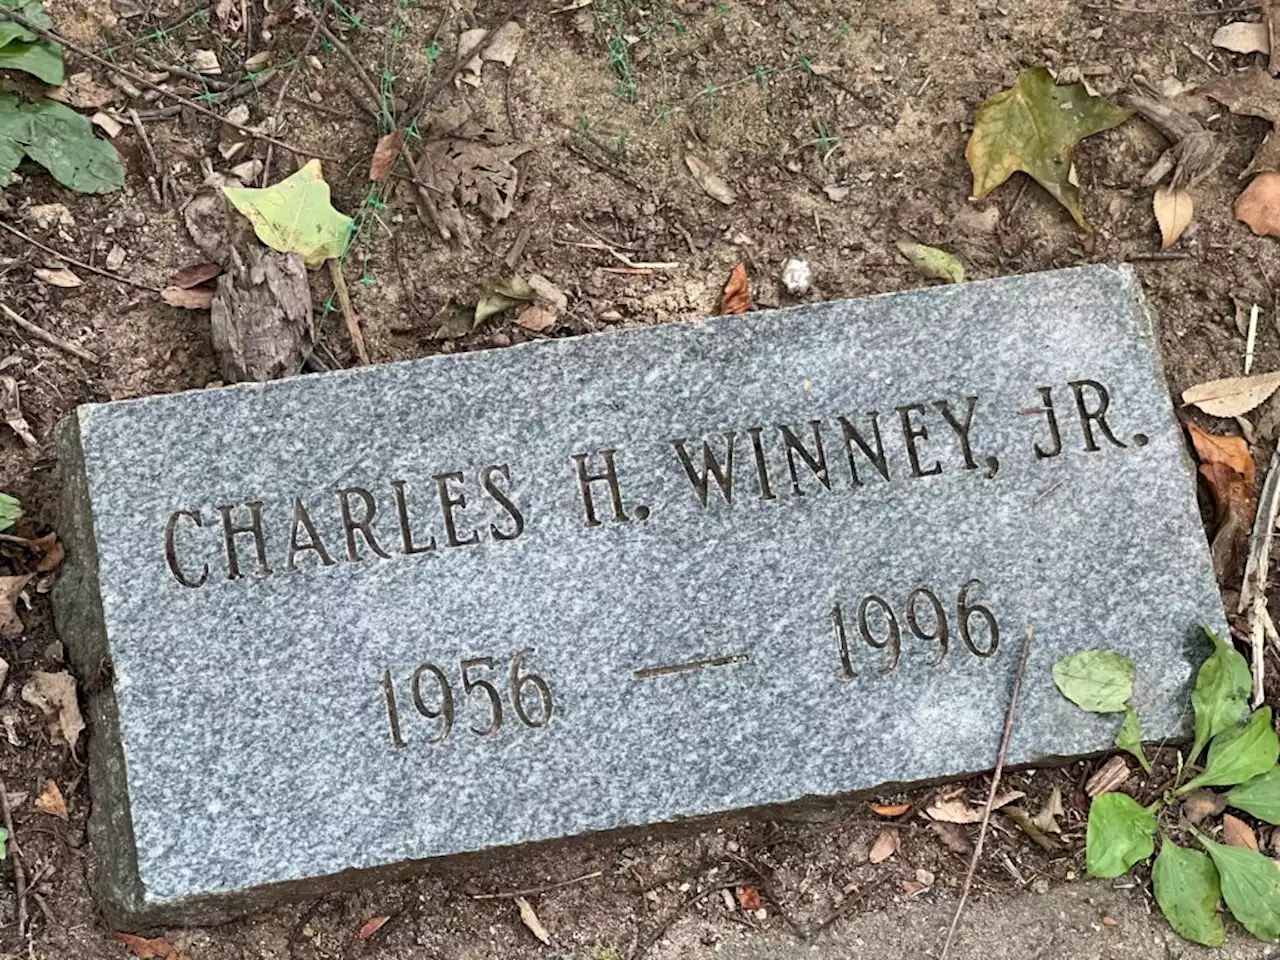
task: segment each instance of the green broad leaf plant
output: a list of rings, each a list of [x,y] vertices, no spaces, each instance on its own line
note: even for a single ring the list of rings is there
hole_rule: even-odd
[[[124,171],[115,146],[97,136],[88,119],[53,99],[25,100],[11,91],[0,94],[0,186],[4,186],[24,158],[29,158],[47,169],[60,184],[82,193],[108,193],[124,187]],[[0,19],[0,70],[26,72],[46,84],[56,86],[64,82],[62,47],[13,20]],[[40,0],[0,0],[0,13],[10,9],[41,30],[47,30],[53,25]]]
[[[1270,706],[1248,710],[1251,676],[1245,657],[1205,627],[1215,649],[1198,671],[1192,699],[1195,716],[1195,738],[1188,757],[1179,756],[1178,781],[1159,799],[1145,807],[1127,793],[1111,792],[1099,795],[1090,806],[1086,837],[1086,867],[1091,876],[1118,878],[1159,850],[1151,870],[1155,899],[1175,932],[1190,941],[1215,948],[1224,942],[1223,904],[1245,929],[1261,940],[1280,939],[1280,864],[1254,850],[1218,843],[1192,824],[1170,815],[1185,794],[1210,787],[1225,788],[1224,803],[1267,823],[1280,825],[1280,747]],[[1135,756],[1148,773],[1152,769],[1143,751],[1140,721],[1131,701],[1137,670],[1131,659],[1113,651],[1098,649],[1071,654],[1054,665],[1054,681],[1065,697],[1089,712],[1124,714],[1115,745]],[[1189,843],[1186,847],[1175,842],[1174,835]],[[1194,770],[1207,746],[1203,765]]]

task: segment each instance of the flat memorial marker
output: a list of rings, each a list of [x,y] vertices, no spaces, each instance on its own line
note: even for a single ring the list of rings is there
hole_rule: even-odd
[[[1186,457],[1137,281],[1127,268],[1085,268],[459,355],[318,376],[82,407],[62,436],[70,565],[55,594],[61,634],[86,679],[110,656],[115,680],[91,702],[93,834],[102,867],[98,890],[115,922],[200,922],[377,874],[338,874],[488,848],[978,771],[993,766],[1015,663],[1028,625],[1037,630],[1010,762],[1095,752],[1110,746],[1119,718],[1087,716],[1057,694],[1049,670],[1062,654],[1105,644],[1139,662],[1135,705],[1152,740],[1181,732],[1199,621],[1224,622]]]

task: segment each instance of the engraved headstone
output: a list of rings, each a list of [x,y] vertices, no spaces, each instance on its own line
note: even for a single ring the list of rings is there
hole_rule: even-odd
[[[83,676],[112,677],[91,700],[92,838],[100,853],[99,895],[116,923],[209,921],[292,894],[314,893],[430,858],[990,768],[1023,636],[1033,624],[1037,634],[1010,759],[1019,762],[1107,749],[1119,719],[1086,715],[1056,694],[1049,668],[1063,654],[1103,643],[1139,661],[1135,703],[1152,739],[1180,732],[1200,621],[1223,622],[1187,460],[1138,284],[1128,268],[1087,268],[458,355],[347,372],[80,408],[61,438],[70,565],[56,592],[59,628]]]

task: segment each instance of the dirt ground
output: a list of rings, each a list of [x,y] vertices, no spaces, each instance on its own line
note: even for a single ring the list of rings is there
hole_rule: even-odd
[[[1196,222],[1165,256],[1141,177],[1168,144],[1139,118],[1084,142],[1076,159],[1092,233],[1082,232],[1044,191],[1019,175],[980,204],[971,203],[964,147],[976,106],[1032,64],[1080,71],[1102,95],[1116,95],[1140,76],[1167,90],[1210,80],[1253,61],[1210,46],[1214,29],[1247,13],[1218,13],[1204,0],[1145,0],[1137,6],[1038,0],[603,0],[524,3],[513,16],[527,31],[512,66],[486,62],[478,85],[445,83],[419,124],[465,109],[494,144],[525,144],[510,214],[496,222],[464,205],[472,246],[449,242],[419,218],[408,182],[380,194],[366,180],[378,129],[348,61],[285,3],[247,2],[253,49],[299,65],[283,104],[280,138],[324,155],[335,204],[361,224],[344,269],[374,363],[714,314],[731,267],[746,262],[757,307],[796,303],[779,281],[787,258],[807,259],[814,279],[805,300],[853,297],[923,284],[893,244],[907,238],[953,250],[974,279],[1095,262],[1133,261],[1158,316],[1171,391],[1241,371],[1244,344],[1231,298],[1262,305],[1254,370],[1280,369],[1276,297],[1280,247],[1232,218],[1239,180],[1268,124],[1186,99],[1228,148],[1223,165],[1195,190]],[[775,816],[729,816],[691,830],[576,841],[554,853],[517,853],[488,865],[289,906],[216,928],[161,931],[188,959],[578,957],[924,956],[937,947],[967,863],[917,815],[938,789],[904,795],[900,853],[874,865],[869,850],[887,822],[859,798]],[[84,285],[64,290],[33,278],[49,255],[6,232],[0,235],[0,301],[102,359],[91,365],[0,321],[0,371],[16,380],[37,447],[28,448],[9,430],[0,439],[0,487],[25,503],[24,535],[58,529],[52,437],[55,424],[79,403],[212,386],[220,380],[206,312],[169,308],[152,293],[75,268]],[[13,936],[15,901],[8,866],[0,868],[0,958],[125,958],[87,892],[95,858],[83,831],[90,801],[81,757],[50,740],[42,718],[16,695],[32,671],[64,669],[42,586],[31,591],[24,634],[0,643],[10,674],[0,693],[0,775],[19,802],[14,819],[34,893],[32,942]],[[1010,774],[1033,814],[1057,784],[1066,806],[1062,851],[1047,854],[1000,814],[980,870],[959,956],[1194,956],[1155,917],[1141,877],[1119,888],[1081,882],[1086,780],[1100,761],[1082,761],[1057,770]],[[179,203],[201,187],[203,163],[222,173],[267,148],[250,142],[228,161],[217,150],[235,132],[192,112],[146,124],[162,175],[130,126],[114,140],[128,169],[125,196],[87,197],[64,190],[34,166],[3,192],[0,218],[54,249],[157,289],[203,256],[189,238]],[[451,70],[462,30],[504,23],[508,6],[471,0],[356,0],[324,10],[330,23],[402,116],[421,87]],[[228,81],[243,75],[245,32],[234,3],[183,8],[178,0],[53,0],[54,26],[75,44],[146,72],[214,49]],[[460,337],[439,330],[494,280],[540,273],[568,297],[553,327],[533,333],[507,313]],[[351,365],[355,358],[323,270],[312,276],[323,366]],[[474,897],[584,878],[529,897],[553,939],[545,948],[522,925],[511,897]],[[737,195],[730,205],[711,199],[688,174],[686,155],[708,162]],[[253,125],[273,114],[284,70],[242,99]],[[1265,464],[1280,418],[1275,397],[1248,418]],[[34,810],[32,802],[49,779],[67,796],[69,823]],[[69,219],[41,224],[31,206],[65,203]],[[68,51],[69,74],[86,68],[103,84],[106,71]],[[750,885],[763,897],[759,909],[744,909],[735,891]],[[1234,956],[1265,956],[1236,930]],[[275,149],[272,181],[296,164]],[[366,920],[390,917],[367,941],[357,935]],[[975,803],[986,790],[982,779],[960,786]],[[200,86],[172,75],[168,83],[196,97]],[[1160,777],[1135,781],[1138,795],[1158,789]],[[619,258],[669,266],[636,271]]]

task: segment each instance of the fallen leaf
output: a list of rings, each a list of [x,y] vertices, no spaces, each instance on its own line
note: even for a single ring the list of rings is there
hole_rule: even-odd
[[[1065,813],[1062,803],[1060,790],[1058,786],[1054,786],[1049,797],[1039,811],[1032,819],[1032,823],[1041,831],[1047,833],[1059,834],[1063,831],[1057,822],[1056,817],[1061,816]]]
[[[1063,848],[1062,844],[1037,825],[1033,816],[1024,808],[1015,804],[1011,804],[1003,808],[1002,813],[1014,821],[1024,834],[1046,852],[1052,854],[1060,853]]]
[[[1246,442],[1242,437],[1229,437],[1212,434],[1190,423],[1188,429],[1200,463],[1199,472],[1206,482],[1215,501],[1216,529],[1211,544],[1211,555],[1216,569],[1223,577],[1232,574],[1240,564],[1256,511],[1253,489],[1255,467]]]
[[[28,541],[27,546],[39,555],[35,569],[37,573],[45,573],[52,572],[60,567],[65,558],[65,548],[55,533],[51,532],[43,536]]]
[[[964,269],[960,261],[947,252],[932,246],[904,241],[898,241],[896,245],[898,249],[923,277],[954,283],[962,283],[965,277]]]
[[[1242,415],[1251,411],[1271,396],[1280,386],[1280,371],[1246,377],[1234,377],[1211,381],[1196,385],[1183,392],[1182,399],[1184,403],[1193,405],[1211,416],[1228,418]]]
[[[24,701],[40,710],[49,721],[50,731],[61,734],[63,740],[74,750],[79,737],[85,726],[78,704],[75,682],[68,672],[51,673],[36,671],[24,686],[21,695]]]
[[[54,226],[75,227],[75,220],[66,205],[59,203],[34,204],[21,212],[23,216],[34,221],[37,226],[44,230],[51,230]]]
[[[192,288],[218,276],[223,271],[219,264],[210,262],[191,265],[183,268],[173,275],[170,281],[172,286],[184,289]]]
[[[171,306],[184,309],[197,310],[211,309],[216,292],[215,288],[208,286],[201,286],[189,288],[174,286],[169,286],[162,289],[160,293],[162,299]]]
[[[915,896],[927,890],[928,886],[916,880],[902,879],[900,883],[903,890],[908,896]]]
[[[182,960],[182,955],[166,940],[162,938],[147,939],[136,935],[118,932],[111,934],[114,938],[125,944],[139,960]]]
[[[11,638],[21,635],[24,628],[16,609],[16,602],[29,581],[34,577],[33,573],[14,576],[0,576],[0,636]]]
[[[1203,788],[1199,788],[1193,791],[1184,798],[1182,804],[1182,815],[1193,824],[1198,824],[1208,817],[1220,814],[1226,807],[1226,796]]]
[[[508,21],[499,28],[483,54],[484,61],[501,62],[508,68],[512,66],[516,57],[524,35],[524,30],[518,22]]]
[[[1230,814],[1223,814],[1223,840],[1228,845],[1252,850],[1258,853],[1259,847],[1256,836],[1252,828],[1242,820]]]
[[[550,310],[540,306],[528,306],[520,313],[515,322],[519,327],[535,332],[542,332],[555,325],[556,319],[556,314]]]
[[[20,500],[8,494],[0,493],[0,531],[6,530],[13,526],[23,515],[23,510]]]
[[[83,282],[76,274],[66,267],[59,268],[38,268],[33,271],[34,276],[44,282],[62,288],[74,288],[82,286]]]
[[[871,808],[879,816],[891,818],[900,816],[911,810],[911,804],[907,803],[901,803],[899,804],[888,804],[884,805],[872,804]]]
[[[65,800],[55,781],[48,779],[41,794],[36,800],[34,804],[35,809],[68,822],[69,816]]]
[[[1203,463],[1218,463],[1223,464],[1240,474],[1246,486],[1252,488],[1255,477],[1256,467],[1247,443],[1243,437],[1214,434],[1193,423],[1188,423],[1187,427],[1198,459]]]
[[[844,185],[827,185],[822,188],[824,192],[832,202],[841,202],[847,198],[851,191],[851,187]]]
[[[1280,121],[1280,84],[1264,69],[1254,66],[1246,70],[1232,73],[1197,88],[1198,92],[1226,106],[1233,114],[1259,117],[1273,122]]]
[[[99,111],[91,117],[91,123],[99,127],[108,137],[113,139],[121,133],[123,129],[122,124],[106,113]]]
[[[379,916],[371,919],[362,925],[357,935],[359,941],[367,941],[390,920],[390,916]]]
[[[269,247],[283,253],[299,253],[308,268],[316,269],[328,259],[340,257],[346,248],[355,222],[333,208],[330,202],[330,187],[324,179],[320,160],[313,160],[284,180],[264,189],[223,187],[223,194],[253,225],[258,238]]]
[[[723,291],[721,309],[722,315],[735,315],[745,313],[752,305],[749,283],[745,263],[738,263],[733,269]]]
[[[526,281],[519,277],[513,277],[507,280],[497,282],[483,291],[476,305],[472,322],[473,329],[479,327],[488,319],[522,303],[528,303],[536,299],[536,293]]]
[[[536,299],[539,303],[549,308],[557,315],[567,309],[568,303],[567,296],[546,278],[538,274],[533,274],[528,277],[528,285],[534,291]]]
[[[1268,54],[1270,50],[1269,30],[1266,23],[1242,22],[1235,22],[1219,28],[1213,35],[1212,44],[1217,47],[1241,54],[1259,53]]]
[[[959,824],[978,823],[983,819],[983,808],[970,806],[962,797],[944,800],[939,800],[925,809],[924,814],[933,820]],[[998,809],[1026,796],[1023,791],[1011,790],[996,796],[992,804],[992,810]]]
[[[697,183],[708,195],[722,204],[728,206],[734,204],[737,198],[735,193],[725,180],[715,173],[706,162],[691,154],[686,154],[685,161],[687,167]]]
[[[39,444],[22,413],[18,383],[13,377],[0,376],[0,416],[28,448],[35,449]]]
[[[1070,212],[1080,227],[1088,228],[1073,171],[1072,155],[1078,141],[1121,124],[1133,113],[1089,93],[1083,82],[1059,87],[1045,67],[1021,70],[1012,88],[998,93],[980,105],[965,153],[973,175],[973,200],[981,199],[1019,170],[1029,174]]]
[[[957,824],[939,821],[930,822],[930,827],[948,849],[962,856],[970,856],[973,847],[962,827]]]
[[[1280,171],[1280,134],[1273,128],[1266,136],[1247,167],[1238,177],[1243,180],[1257,173],[1269,171]]]
[[[761,908],[762,904],[761,897],[756,887],[749,885],[736,887],[735,892],[738,903],[743,910],[753,912]]]
[[[1156,188],[1153,198],[1153,208],[1162,237],[1161,250],[1166,249],[1178,240],[1190,224],[1193,216],[1193,203],[1189,191],[1184,188],[1173,189],[1163,184]]]
[[[439,126],[451,134],[446,136],[434,135],[424,143],[418,174],[434,199],[434,211],[421,210],[431,223],[433,218],[445,239],[454,237],[465,247],[471,247],[471,231],[462,213],[462,207],[475,204],[495,224],[513,213],[519,172],[513,162],[532,148],[527,144],[490,145],[480,139],[493,134],[471,121],[446,122],[441,120]]]
[[[222,74],[222,69],[215,51],[208,49],[194,51],[191,60],[191,65],[196,72],[206,75],[216,76]]]
[[[1237,199],[1235,206],[1235,214],[1237,219],[1249,226],[1255,235],[1280,236],[1280,172],[1268,171],[1260,174],[1253,179]]]
[[[869,859],[871,863],[876,864],[880,863],[897,853],[900,848],[900,836],[897,827],[885,827],[878,835],[869,853]]]
[[[529,901],[523,897],[516,897],[515,902],[518,907],[521,921],[540,942],[548,946],[552,943],[552,938],[541,922]]]
[[[373,154],[369,171],[369,180],[376,182],[380,182],[388,176],[399,157],[402,149],[405,137],[405,131],[399,128],[394,131],[383,136],[379,139]]]

